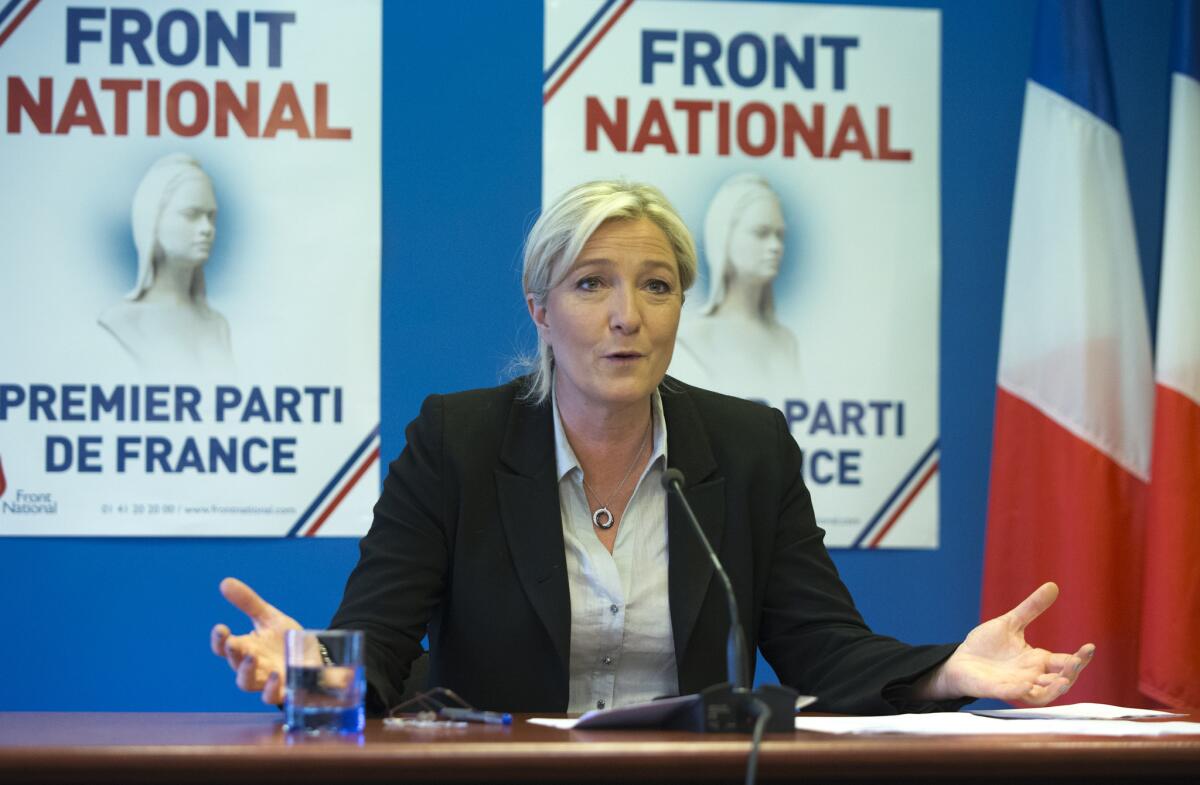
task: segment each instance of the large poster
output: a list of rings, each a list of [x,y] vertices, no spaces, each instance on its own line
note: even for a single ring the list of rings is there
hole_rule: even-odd
[[[804,476],[828,544],[840,547],[936,547],[938,541],[939,101],[940,16],[937,11],[772,3],[546,0],[543,199],[549,200],[583,180],[620,177],[660,186],[692,228],[700,251],[701,279],[688,295],[670,374],[691,383],[767,403],[782,411],[804,455]]]
[[[0,4],[0,179],[0,535],[358,536],[366,530],[378,489],[380,212],[379,207],[380,3],[327,3],[305,0],[258,0],[252,5],[192,6],[163,1],[43,3],[19,0]]]

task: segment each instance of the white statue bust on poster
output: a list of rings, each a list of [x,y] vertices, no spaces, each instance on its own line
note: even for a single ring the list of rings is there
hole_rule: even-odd
[[[204,270],[215,241],[217,205],[212,183],[195,158],[178,152],[159,159],[149,168],[136,189],[131,210],[132,228],[138,263],[136,284],[123,301],[106,310],[99,318],[99,324],[113,335],[142,371],[153,373],[210,373],[232,369],[230,330],[226,319],[207,303]]]
[[[708,299],[696,315],[681,324],[671,373],[688,382],[735,394],[762,394],[764,388],[795,382],[799,372],[797,340],[793,333],[776,319],[773,285],[783,259],[786,227],[779,198],[766,179],[755,174],[738,174],[724,181],[709,204],[704,225],[703,251],[708,277]]]

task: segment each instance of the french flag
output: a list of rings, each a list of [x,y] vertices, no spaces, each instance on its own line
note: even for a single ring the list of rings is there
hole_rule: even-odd
[[[1156,398],[1150,499],[1147,528],[1140,681],[1141,691],[1161,703],[1177,709],[1200,710],[1200,54],[1200,0],[1177,0],[1175,7],[1175,33],[1171,58],[1171,98],[1166,197],[1155,368]]]
[[[1030,636],[1037,645],[1055,651],[1074,651],[1086,641],[1097,644],[1097,657],[1070,693],[1070,700],[1139,705],[1137,674],[1142,555],[1141,540],[1150,467],[1153,384],[1148,323],[1099,0],[1042,0],[1038,6],[1031,79],[1027,80],[1009,244],[998,375],[981,615],[986,619],[1009,610],[1046,579],[1057,581],[1063,591],[1057,603],[1037,621]]]

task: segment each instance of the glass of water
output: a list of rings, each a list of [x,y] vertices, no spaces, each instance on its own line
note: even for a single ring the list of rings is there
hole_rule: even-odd
[[[285,637],[286,676],[285,721],[288,730],[309,733],[359,733],[364,727],[365,676],[363,664],[364,632],[352,630],[288,630]]]

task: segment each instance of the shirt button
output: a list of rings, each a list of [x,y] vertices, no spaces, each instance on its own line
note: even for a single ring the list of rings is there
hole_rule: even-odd
[[[610,607],[610,612],[615,615],[619,612],[619,606],[616,604],[612,604]]]
[[[611,665],[613,661],[611,656],[605,656],[602,661],[604,665]]]
[[[598,710],[599,709],[604,709],[606,704],[604,700],[598,700],[596,705]]]

